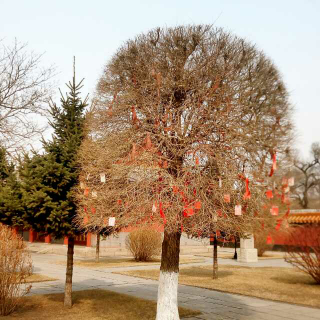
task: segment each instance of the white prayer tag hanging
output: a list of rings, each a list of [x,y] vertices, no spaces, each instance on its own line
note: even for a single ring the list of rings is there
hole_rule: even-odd
[[[217,215],[214,215],[213,218],[213,222],[217,222],[218,218],[217,220]]]
[[[219,188],[222,188],[222,180],[219,176]]]
[[[157,209],[155,202],[152,207],[152,212],[155,213],[156,213]]]
[[[239,216],[242,215],[242,209],[241,205],[236,205],[235,208],[235,215]]]
[[[294,177],[292,177],[288,179],[288,186],[294,186]]]
[[[92,198],[97,198],[97,192],[96,191],[92,191]]]
[[[289,186],[284,188],[284,193],[288,193],[290,190]]]
[[[110,217],[109,220],[109,226],[115,226],[115,217]]]
[[[85,187],[84,183],[82,182],[80,182],[80,189],[82,189],[82,191]]]
[[[105,173],[100,173],[100,179],[102,183],[105,183],[106,181]]]

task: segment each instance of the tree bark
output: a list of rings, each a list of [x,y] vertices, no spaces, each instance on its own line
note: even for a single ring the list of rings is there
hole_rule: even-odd
[[[218,277],[218,248],[217,250],[218,246],[217,236],[215,234],[214,239],[213,256],[213,279],[217,279]]]
[[[179,320],[178,303],[177,299],[178,295],[178,286],[179,264],[180,242],[181,234],[180,232],[168,233],[165,229],[164,236],[162,247],[161,263],[160,272],[159,285],[158,290],[157,311],[156,320]]]
[[[99,260],[99,256],[100,246],[100,233],[97,233],[96,237],[97,235],[96,250],[96,256],[95,260],[98,264]]]
[[[69,236],[68,241],[67,264],[66,275],[65,289],[64,300],[64,306],[67,307],[71,308],[72,306],[72,284],[73,268],[73,264],[74,244],[74,238]]]
[[[237,247],[237,237],[235,236],[234,238],[235,244],[234,248],[235,250],[233,259],[237,260],[237,249],[236,251]]]

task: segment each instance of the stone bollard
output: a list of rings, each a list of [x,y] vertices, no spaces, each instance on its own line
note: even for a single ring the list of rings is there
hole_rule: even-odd
[[[237,262],[244,262],[248,263],[253,262],[258,262],[258,256],[257,249],[254,248],[254,240],[253,235],[248,235],[248,237],[246,238],[241,238],[240,241],[240,254],[238,254]]]

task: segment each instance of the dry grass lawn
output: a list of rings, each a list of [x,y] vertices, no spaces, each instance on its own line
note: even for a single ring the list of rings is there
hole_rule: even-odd
[[[86,290],[84,291],[75,291],[73,295],[74,306],[71,309],[63,307],[63,294],[59,294],[37,295],[23,298],[23,304],[11,315],[4,317],[0,317],[2,319],[15,319],[28,320],[35,319],[58,320],[62,319],[75,320],[83,319],[88,320],[96,320],[100,319],[107,320],[146,320],[155,319],[156,309],[156,303],[152,301],[137,298],[104,290]],[[189,317],[199,315],[201,312],[182,308],[179,307],[180,317]]]
[[[244,295],[279,301],[299,304],[316,307],[320,308],[320,285],[315,284],[311,277],[297,270],[290,268],[260,267],[246,267],[221,265],[219,268],[219,279],[212,280],[212,266],[182,268],[180,271],[179,280],[180,284],[188,285]],[[122,274],[144,278],[158,280],[159,276],[159,270],[134,270],[136,271],[119,272]]]
[[[43,282],[48,281],[53,281],[57,280],[57,279],[49,277],[44,275],[38,274],[33,274],[29,277],[28,277],[26,282],[29,283]]]
[[[132,258],[118,258],[102,257],[98,263],[94,259],[82,260],[75,260],[74,263],[75,266],[85,267],[92,268],[102,268],[125,267],[147,266],[151,265],[160,265],[160,259],[154,259],[150,261],[146,262],[137,262]],[[202,262],[205,260],[198,257],[199,258],[180,258],[180,264],[184,264]],[[64,261],[57,261],[56,263],[61,265],[65,265],[67,263]]]

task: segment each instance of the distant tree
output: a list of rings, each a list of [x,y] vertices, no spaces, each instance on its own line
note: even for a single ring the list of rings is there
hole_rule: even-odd
[[[156,29],[130,40],[118,50],[106,67],[97,87],[97,104],[88,123],[89,134],[81,149],[82,176],[86,186],[85,192],[79,193],[79,199],[85,207],[95,207],[96,213],[88,215],[79,210],[79,222],[89,230],[114,223],[118,226],[149,224],[164,225],[157,309],[157,320],[179,319],[177,299],[180,241],[182,231],[191,237],[207,237],[215,230],[223,231],[228,235],[243,234],[261,226],[262,222],[269,223],[270,211],[277,213],[276,208],[270,208],[271,202],[265,196],[266,188],[274,188],[268,182],[278,162],[286,153],[292,128],[286,90],[276,68],[268,58],[249,43],[220,29],[201,25]]]
[[[61,108],[54,103],[51,104],[50,112],[53,120],[49,123],[54,130],[53,141],[43,141],[43,145],[45,152],[43,155],[36,154],[31,158],[27,158],[21,170],[21,175],[24,197],[24,203],[27,214],[25,221],[29,225],[36,231],[40,231],[52,235],[56,238],[68,237],[68,247],[66,280],[64,304],[68,307],[72,307],[72,279],[73,267],[74,237],[81,232],[73,223],[76,212],[76,202],[74,196],[74,189],[78,183],[79,174],[78,153],[84,134],[84,121],[85,117],[84,112],[87,105],[87,97],[84,101],[80,97],[80,90],[82,87],[82,80],[77,85],[74,73],[72,82],[68,82],[67,86],[70,90],[65,97],[61,94]]]
[[[33,53],[26,50],[27,46],[16,41],[11,48],[0,42],[0,144],[7,147],[15,149],[22,146],[25,141],[42,132],[44,128],[40,126],[35,120],[35,114],[42,115],[46,114],[47,110],[47,104],[50,94],[50,88],[49,81],[53,75],[53,68],[41,68],[40,64],[41,56]]]
[[[320,194],[320,147],[319,143],[313,143],[311,147],[311,160],[302,160],[297,157],[294,161],[293,165],[292,174],[295,179],[295,184],[292,188],[292,197],[297,200],[298,204],[304,209],[307,209],[311,207],[310,199],[315,199],[319,200]]]

